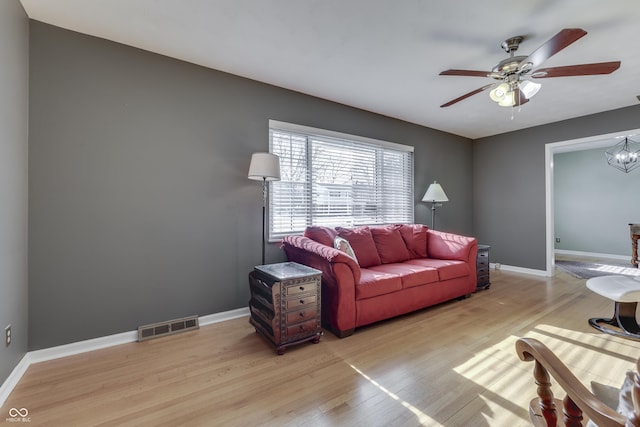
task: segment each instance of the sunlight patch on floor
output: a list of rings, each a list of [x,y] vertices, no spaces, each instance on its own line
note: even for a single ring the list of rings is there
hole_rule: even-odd
[[[416,415],[417,419],[421,425],[431,426],[436,427],[444,427],[443,425],[434,420],[426,414],[419,409],[407,402],[403,400],[397,395],[367,375],[359,369],[353,365],[349,364],[350,367],[373,385],[393,399],[399,402],[403,406]]]
[[[589,268],[589,270],[608,273],[612,274],[636,276],[640,277],[640,269],[636,268],[631,268],[617,265],[601,264],[597,264],[600,265],[596,268]]]

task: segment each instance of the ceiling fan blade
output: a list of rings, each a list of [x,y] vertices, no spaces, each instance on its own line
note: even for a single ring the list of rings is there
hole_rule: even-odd
[[[450,69],[443,71],[438,75],[461,76],[483,77],[487,77],[492,73],[488,71],[465,70],[454,69]]]
[[[609,74],[620,68],[621,61],[611,61],[613,62],[608,62],[585,64],[546,68],[538,69],[531,73],[531,77],[538,78],[563,77],[572,76],[594,75]]]
[[[463,95],[444,104],[440,106],[442,108],[450,106],[456,103],[474,95],[484,91],[496,85],[493,83],[482,87]]]
[[[531,63],[530,69],[538,67],[546,60],[561,50],[567,47],[571,44],[587,34],[583,29],[575,28],[573,29],[563,29],[549,40],[537,49],[525,59],[521,62],[521,66],[528,63]]]

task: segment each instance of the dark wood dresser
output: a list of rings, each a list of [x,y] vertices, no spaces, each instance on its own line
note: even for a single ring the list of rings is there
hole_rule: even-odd
[[[477,260],[476,264],[477,272],[477,290],[490,288],[490,275],[489,258],[489,254],[490,246],[484,245],[478,245]]]
[[[318,343],[322,334],[321,323],[321,271],[293,262],[284,263],[256,266],[249,276],[251,298],[249,304],[251,315],[250,322],[255,328],[257,332],[271,342],[276,348],[278,354],[283,355],[287,347],[309,341]]]

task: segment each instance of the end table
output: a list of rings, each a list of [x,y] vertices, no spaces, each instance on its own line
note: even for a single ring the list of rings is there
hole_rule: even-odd
[[[484,245],[478,245],[477,260],[476,266],[477,270],[477,290],[486,289],[490,288],[490,277],[489,258],[489,254],[490,246]]]
[[[321,323],[321,271],[293,262],[286,262],[274,264],[257,266],[249,275],[249,280],[251,297],[249,304],[251,314],[250,323],[254,326],[256,331],[274,345],[278,354],[283,355],[287,347],[309,341],[318,343],[322,334]]]

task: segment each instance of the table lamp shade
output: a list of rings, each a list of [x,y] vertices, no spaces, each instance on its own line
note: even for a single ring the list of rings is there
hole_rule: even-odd
[[[279,157],[274,154],[263,152],[252,153],[252,156],[248,174],[248,178],[253,180],[268,181],[275,181],[280,180],[280,172]]]

